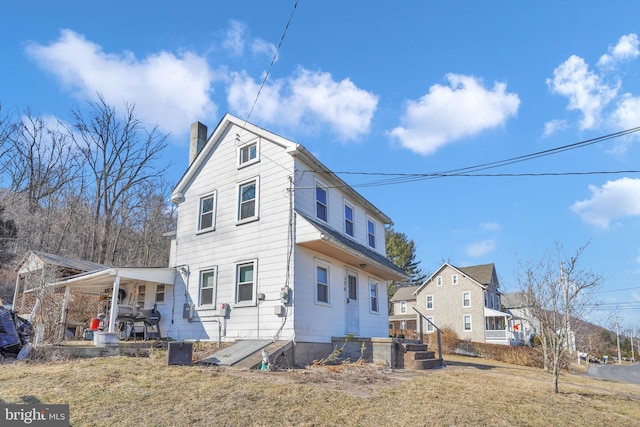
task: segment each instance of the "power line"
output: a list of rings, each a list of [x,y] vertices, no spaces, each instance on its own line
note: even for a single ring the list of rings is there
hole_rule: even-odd
[[[572,172],[561,172],[529,173],[479,174],[475,172],[501,167],[580,148],[584,148],[597,143],[635,133],[640,131],[640,126],[598,137],[554,148],[519,156],[472,166],[431,173],[390,173],[368,172],[338,171],[332,172],[335,174],[373,176],[388,176],[393,178],[384,179],[367,183],[352,185],[352,187],[365,187],[391,185],[422,180],[449,177],[524,177],[584,175],[609,174],[634,173],[640,173],[638,170],[602,171]]]

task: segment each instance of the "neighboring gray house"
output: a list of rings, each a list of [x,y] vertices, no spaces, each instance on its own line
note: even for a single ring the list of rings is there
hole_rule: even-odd
[[[392,315],[389,316],[389,328],[392,330],[410,330],[415,331],[417,328],[417,314],[413,309],[416,305],[416,297],[414,293],[418,288],[418,286],[406,286],[398,288],[396,292],[392,297],[390,301],[392,305]]]
[[[467,267],[458,267],[445,263],[415,291],[416,301],[416,307],[423,315],[440,328],[449,327],[457,333],[460,339],[476,342],[510,345],[521,344],[520,340],[509,331],[509,322],[512,317],[509,313],[504,312],[501,306],[501,293],[494,263]],[[428,333],[433,332],[433,327],[424,321],[423,328]]]

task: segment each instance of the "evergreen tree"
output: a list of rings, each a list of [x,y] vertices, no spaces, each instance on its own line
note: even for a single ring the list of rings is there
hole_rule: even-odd
[[[389,301],[399,287],[420,285],[425,281],[426,276],[419,266],[419,261],[416,261],[416,247],[414,241],[409,239],[404,233],[394,231],[392,227],[385,230],[385,243],[387,256],[394,264],[405,272],[409,276],[409,280],[405,281],[393,281],[388,284],[388,293]],[[393,306],[389,303],[389,307]]]

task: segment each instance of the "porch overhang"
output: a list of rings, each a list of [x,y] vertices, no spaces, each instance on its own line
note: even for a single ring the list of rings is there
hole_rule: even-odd
[[[503,312],[486,307],[484,307],[484,316],[487,317],[505,317],[507,321],[513,317],[508,313]]]
[[[177,271],[172,268],[151,268],[147,267],[137,268],[130,267],[128,268],[106,268],[85,273],[69,277],[49,284],[50,287],[68,287],[73,291],[89,293],[103,293],[105,288],[113,287],[114,280],[118,277],[120,286],[130,283],[152,283],[170,285],[175,285]]]
[[[322,223],[297,211],[298,217],[296,224],[296,244],[318,252],[332,258],[337,259],[357,269],[366,271],[383,280],[407,280],[409,277],[386,257],[344,236]]]

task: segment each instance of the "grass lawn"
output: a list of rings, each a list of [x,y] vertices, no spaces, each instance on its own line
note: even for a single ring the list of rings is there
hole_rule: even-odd
[[[552,394],[551,376],[540,369],[511,365],[483,359],[445,356],[446,368],[424,371],[396,371],[376,365],[346,365],[315,367],[285,371],[242,371],[205,365],[167,366],[166,352],[156,351],[146,358],[114,357],[46,362],[16,362],[0,363],[0,401],[6,403],[40,402],[48,404],[69,403],[72,426],[244,426],[255,425],[316,426],[339,425],[370,426],[625,426],[640,425],[640,386],[588,378],[580,373],[564,373],[560,380],[560,393]]]

